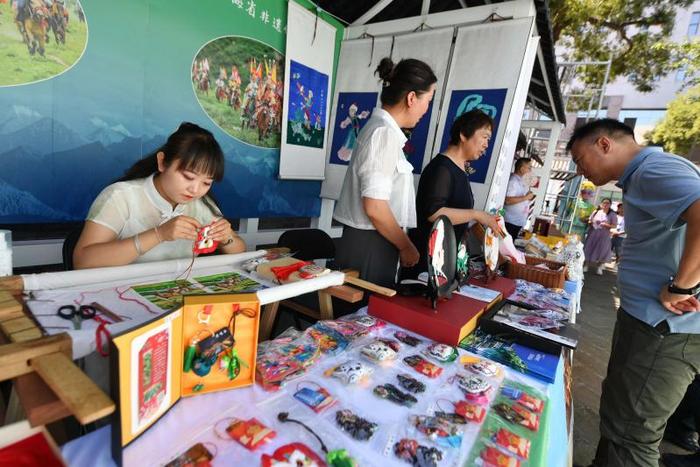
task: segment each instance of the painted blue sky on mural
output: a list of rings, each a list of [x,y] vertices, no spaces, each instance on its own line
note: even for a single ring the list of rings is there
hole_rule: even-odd
[[[192,58],[211,37],[231,28],[231,13],[228,5],[214,6],[227,14],[208,13],[183,7],[181,17],[173,18],[174,9],[128,0],[118,9],[88,0],[83,3],[90,27],[87,50],[80,61],[66,73],[50,80],[23,86],[0,88],[0,223],[60,222],[82,220],[95,197],[105,186],[120,176],[133,162],[157,148],[182,121],[190,121],[212,131],[224,150],[226,161],[225,179],[212,189],[225,215],[231,218],[289,216],[318,216],[320,209],[320,181],[278,181],[279,149],[265,149],[242,143],[220,130],[202,110],[195,97],[190,78]],[[250,33],[259,25],[242,23],[241,33]],[[192,22],[183,35],[181,23]],[[130,33],[123,34],[126,23]]]

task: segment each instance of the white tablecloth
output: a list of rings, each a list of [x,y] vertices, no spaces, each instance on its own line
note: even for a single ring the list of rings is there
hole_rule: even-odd
[[[330,449],[345,448],[364,466],[406,466],[391,453],[392,445],[404,436],[420,438],[408,430],[408,414],[426,414],[438,409],[450,411],[450,400],[460,400],[462,395],[450,378],[458,371],[465,373],[458,361],[444,366],[443,376],[435,380],[429,380],[418,375],[401,361],[403,357],[418,352],[404,345],[399,358],[391,367],[378,367],[365,387],[345,387],[340,382],[322,375],[324,371],[349,358],[360,359],[359,347],[376,336],[360,339],[348,351],[336,356],[326,356],[302,378],[290,382],[279,392],[265,392],[258,385],[234,390],[183,398],[151,428],[125,449],[124,465],[162,465],[197,442],[201,442],[216,454],[212,465],[259,465],[261,453],[271,453],[279,446],[299,440],[320,453],[318,442],[296,424],[282,424],[275,418],[280,411],[288,411],[291,417],[304,421],[318,432]],[[524,383],[547,395],[551,406],[547,433],[539,433],[549,438],[546,463],[540,464],[549,467],[566,466],[568,459],[567,452],[568,446],[564,402],[563,362],[560,361],[556,383],[549,385],[504,367],[503,377]],[[110,453],[110,427],[105,427],[66,444],[61,450],[70,466],[114,466]],[[228,417],[247,418],[254,417],[276,430],[278,435],[272,442],[251,453],[232,440],[221,437]],[[372,395],[372,388],[378,384],[395,381],[396,372],[406,372],[428,384],[427,392],[417,396],[419,402],[411,409],[398,406]],[[347,407],[367,418],[380,423],[380,429],[370,442],[354,441],[335,428],[333,415],[337,409]],[[339,405],[318,416],[294,399],[293,394],[303,382],[319,383],[339,400]],[[440,465],[462,465],[480,429],[480,425],[467,425],[461,449],[451,457],[452,462]],[[397,328],[389,326],[379,331],[382,337],[390,337]],[[460,355],[469,354],[460,348]]]

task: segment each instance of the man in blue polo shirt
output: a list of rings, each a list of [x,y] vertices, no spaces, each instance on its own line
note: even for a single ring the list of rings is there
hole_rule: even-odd
[[[621,303],[615,327],[607,375],[603,383],[600,410],[600,438],[594,466],[658,467],[659,447],[667,420],[681,401],[688,387],[700,370],[700,302],[697,298],[700,287],[700,170],[686,159],[651,148],[638,145],[630,128],[616,120],[604,119],[591,122],[575,130],[567,146],[580,173],[599,186],[614,180],[623,191],[627,237],[624,242],[625,254],[620,263],[618,281]]]

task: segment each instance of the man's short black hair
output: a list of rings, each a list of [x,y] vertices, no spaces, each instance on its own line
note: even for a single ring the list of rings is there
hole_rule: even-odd
[[[524,157],[522,158],[516,159],[514,168],[514,172],[518,172],[518,171],[521,167],[527,163],[529,163],[533,160],[530,158]]]
[[[566,149],[567,151],[571,151],[572,146],[578,141],[602,134],[615,138],[622,136],[630,136],[634,139],[635,138],[633,130],[625,124],[615,119],[605,118],[606,119],[593,120],[576,129],[567,144]]]

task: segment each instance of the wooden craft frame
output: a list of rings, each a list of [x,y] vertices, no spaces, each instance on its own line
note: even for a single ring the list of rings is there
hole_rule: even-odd
[[[72,341],[67,332],[47,337],[33,320],[20,298],[24,287],[21,276],[0,277],[0,336],[3,340],[0,346],[0,381],[12,379],[15,384],[15,389],[28,420],[32,426],[45,425],[72,415],[83,425],[91,423],[112,413],[115,409],[115,405],[104,392],[75,365],[72,359]]]

